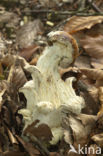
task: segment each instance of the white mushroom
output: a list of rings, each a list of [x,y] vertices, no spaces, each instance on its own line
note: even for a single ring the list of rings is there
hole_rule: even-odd
[[[59,71],[59,67],[65,68],[69,67],[72,62],[73,64],[73,62],[78,54],[78,48],[76,42],[68,33],[61,31],[55,31],[57,32],[52,32],[48,35],[49,37],[49,41],[50,41],[52,45],[45,48],[43,54],[39,59],[37,63],[37,66],[28,65],[27,64],[25,68],[31,73],[32,77],[33,80],[27,82],[20,90],[20,92],[23,92],[27,100],[27,106],[26,108],[19,111],[23,116],[25,123],[25,129],[26,127],[37,119],[39,119],[40,123],[38,124],[44,123],[48,125],[51,129],[53,136],[53,140],[52,138],[51,144],[55,144],[61,139],[63,135],[63,131],[61,126],[62,118],[62,111],[68,111],[68,110],[74,113],[79,114],[84,106],[84,101],[82,97],[77,96],[72,86],[72,81],[76,79],[72,77],[70,78],[69,78],[64,82],[61,78]]]

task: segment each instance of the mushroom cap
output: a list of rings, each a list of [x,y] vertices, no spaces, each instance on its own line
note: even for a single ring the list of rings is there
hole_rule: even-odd
[[[53,31],[48,34],[49,40],[50,42],[55,43],[53,42],[58,42],[67,46],[68,46],[69,43],[73,44],[72,45],[73,51],[74,49],[73,56],[73,63],[77,57],[78,55],[79,57],[79,51],[77,43],[75,39],[68,33],[64,31]]]

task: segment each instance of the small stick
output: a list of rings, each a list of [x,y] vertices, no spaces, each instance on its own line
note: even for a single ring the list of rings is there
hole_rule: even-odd
[[[29,12],[36,13],[53,13],[63,15],[70,15],[83,16],[103,16],[103,12],[101,12],[89,13],[78,11],[61,11],[47,10],[33,10]],[[22,12],[27,13],[25,11]]]
[[[91,0],[88,0],[88,2],[91,6],[96,12],[101,13],[101,11],[97,6],[94,2],[93,4],[93,0],[91,3]]]

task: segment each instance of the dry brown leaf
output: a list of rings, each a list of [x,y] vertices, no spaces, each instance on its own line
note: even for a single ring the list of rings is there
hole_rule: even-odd
[[[89,79],[97,81],[96,82],[95,84],[97,87],[102,86],[103,86],[103,70],[94,69],[82,68],[80,69],[82,73],[88,77]]]
[[[15,64],[16,60],[20,66],[21,64],[21,67],[23,67],[28,63],[25,61],[26,60],[21,57],[16,55],[6,54],[8,55],[6,55],[2,58],[0,60],[3,66],[7,68],[8,68]]]
[[[96,115],[98,113],[99,109],[99,101],[98,88],[94,87],[91,87],[86,90],[88,91],[82,91],[81,94],[85,100],[85,103],[86,107],[81,111],[85,114]],[[95,104],[95,108],[94,106]]]
[[[17,36],[16,38],[17,42],[21,49],[26,48],[29,46],[31,46],[34,42],[34,40],[38,40],[38,36],[39,38],[40,36],[43,32],[44,31],[43,24],[39,19],[37,19],[31,22],[29,22],[20,28],[17,32]],[[40,41],[40,38],[39,39]]]
[[[64,29],[65,31],[70,33],[71,34],[75,33],[75,32],[88,28],[86,29],[90,29],[93,25],[100,23],[102,23],[103,20],[103,16],[94,16],[82,17],[78,16],[74,16],[70,18],[69,21],[65,24]]]
[[[19,62],[15,62],[15,64],[11,66],[8,77],[8,80],[7,81],[16,88],[14,89],[17,90],[24,85],[27,81],[26,77],[23,70],[21,66],[17,64]]]
[[[47,126],[49,125],[44,124],[40,124],[38,127],[37,125],[39,122],[39,120],[37,120],[34,122],[25,129],[24,134],[24,135],[29,134],[30,134],[36,137],[42,141],[46,141],[47,142],[51,141],[52,137],[52,133],[49,127]]]
[[[90,58],[87,56],[81,56],[77,57],[77,58],[74,65],[79,68],[90,68]]]
[[[103,69],[103,35],[99,35],[95,37],[87,36],[85,36],[85,38],[81,40],[81,43],[83,47],[90,57],[91,56],[93,58],[91,63],[94,67],[98,68]]]
[[[19,54],[19,56],[23,57],[24,58],[28,61],[29,61],[33,54],[37,52],[37,51],[40,47],[36,45],[31,45],[33,46],[30,46],[21,50]]]
[[[83,147],[86,143],[87,145],[88,139],[89,134],[90,136],[91,131],[94,126],[97,119],[97,117],[92,115],[81,114],[76,116],[77,115],[71,114],[70,114],[68,118],[67,120],[66,118],[66,123],[64,125],[66,124],[66,128],[64,127],[66,133],[64,133],[65,137],[64,138],[67,143],[72,144],[73,144],[76,149],[78,146],[78,144],[81,144]]]
[[[103,59],[101,58],[97,59],[95,58],[91,58],[91,65],[96,69],[103,69]]]

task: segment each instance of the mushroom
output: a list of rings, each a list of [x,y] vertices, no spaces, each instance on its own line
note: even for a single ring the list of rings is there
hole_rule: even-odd
[[[23,115],[23,118],[25,122],[25,126],[24,129],[29,125],[35,121],[36,119],[40,120],[39,124],[43,123],[47,124],[50,128],[53,135],[53,137],[50,143],[55,144],[62,138],[63,134],[63,130],[61,125],[63,116],[63,111],[65,114],[65,111],[70,111],[77,114],[81,113],[82,108],[85,106],[83,97],[77,96],[72,86],[72,82],[76,80],[74,77],[67,78],[66,81],[61,80],[61,74],[60,76],[59,68],[66,68],[70,66],[74,61],[75,60],[77,55],[78,55],[78,47],[76,42],[74,38],[67,33],[63,31],[58,31],[54,32],[50,32],[48,36],[49,38],[49,45],[45,49],[42,55],[39,59],[36,66],[30,65],[29,64],[25,66],[25,69],[31,73],[32,79],[33,80],[28,81],[20,90],[25,96],[27,100],[27,105],[25,109],[23,109],[19,110],[19,113]]]

